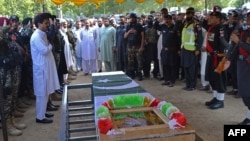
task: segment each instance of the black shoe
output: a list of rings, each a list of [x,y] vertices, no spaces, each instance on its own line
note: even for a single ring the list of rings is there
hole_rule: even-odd
[[[84,76],[87,76],[88,74],[89,73],[84,73]]]
[[[57,111],[59,109],[57,107],[50,105],[52,104],[47,104],[47,111]]]
[[[36,120],[37,123],[52,123],[54,121],[51,119],[45,118],[41,120],[37,119]]]
[[[212,100],[205,102],[206,107],[207,106],[210,106],[211,105],[217,101],[218,100],[214,97]]]
[[[237,125],[250,125],[250,119],[247,118],[245,119],[240,123]]]
[[[217,100],[217,101],[209,106],[209,108],[215,110],[215,109],[224,108],[224,102],[220,100]]]
[[[48,118],[50,118],[54,116],[54,114],[50,113],[45,113],[45,117]]]

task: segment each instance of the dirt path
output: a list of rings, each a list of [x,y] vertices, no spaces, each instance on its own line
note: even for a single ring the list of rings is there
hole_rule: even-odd
[[[155,97],[161,100],[164,100],[172,103],[176,106],[186,115],[188,122],[196,131],[197,135],[205,141],[223,141],[223,124],[236,124],[244,119],[246,111],[241,99],[237,99],[232,96],[225,95],[225,108],[217,110],[211,110],[207,108],[204,104],[204,102],[211,99],[212,95],[205,92],[199,91],[197,90],[189,92],[182,90],[182,87],[184,87],[184,82],[178,80],[175,86],[171,88],[166,86],[161,86],[161,81],[157,80],[153,78],[149,78],[139,82],[138,83],[145,89]],[[53,118],[54,122],[51,124],[37,124],[35,121],[35,101],[33,101],[33,105],[28,108],[23,118],[18,119],[16,120],[27,124],[27,129],[23,130],[23,135],[16,137],[9,137],[9,141],[58,141],[60,122],[61,110],[54,112],[55,116]],[[78,90],[73,92],[75,94],[70,95],[70,99],[89,99],[88,95],[90,90]],[[91,76],[84,76],[79,72],[77,80],[73,81],[72,80],[72,84],[91,83]],[[1,132],[0,134],[0,141],[3,140]],[[59,102],[53,102],[56,104],[62,104]]]

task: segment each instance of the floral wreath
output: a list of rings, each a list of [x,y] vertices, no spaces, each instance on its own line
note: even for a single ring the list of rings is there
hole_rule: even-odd
[[[155,98],[148,96],[144,96],[137,94],[131,94],[127,95],[120,95],[110,99],[109,100],[104,102],[96,111],[96,115],[98,119],[98,128],[101,134],[112,134],[111,132],[113,128],[113,124],[111,119],[110,110],[118,109],[122,108],[143,107],[156,107],[169,119],[168,124],[170,129],[183,128],[184,128],[187,123],[186,120],[187,122],[185,115],[175,106],[172,103],[164,101],[161,101]]]

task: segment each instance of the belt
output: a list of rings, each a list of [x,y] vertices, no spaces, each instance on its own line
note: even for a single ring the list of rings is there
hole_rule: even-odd
[[[246,56],[240,55],[238,56],[239,60],[241,60],[245,61],[250,60],[250,56]]]
[[[208,57],[209,56],[216,55],[219,57],[224,57],[225,55],[225,53],[219,53],[211,52],[213,53],[207,52]]]

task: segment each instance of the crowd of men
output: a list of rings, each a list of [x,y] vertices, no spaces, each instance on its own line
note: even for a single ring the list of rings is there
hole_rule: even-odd
[[[198,15],[193,7],[186,8],[186,12],[177,14],[169,14],[167,8],[162,8],[160,12],[151,11],[149,15],[144,15],[139,16],[135,13],[130,13],[120,16],[117,24],[115,17],[101,17],[96,19],[83,17],[75,21],[75,22],[57,18],[53,15],[46,13],[39,14],[34,18],[25,18],[20,25],[18,16],[11,16],[10,18],[0,17],[0,80],[4,95],[0,98],[4,99],[4,113],[7,125],[8,133],[15,136],[22,134],[22,129],[26,128],[26,124],[16,124],[15,118],[22,117],[25,110],[32,103],[23,97],[32,97],[36,96],[36,123],[52,123],[53,114],[45,111],[51,111],[58,110],[59,105],[52,104],[51,100],[60,100],[64,85],[69,83],[76,78],[78,72],[82,71],[85,76],[96,72],[123,71],[130,77],[139,81],[149,78],[151,73],[155,79],[163,80],[162,86],[174,87],[175,83],[178,78],[185,79],[185,86],[182,90],[191,91],[197,89],[197,82],[199,76],[202,87],[198,90],[211,90],[213,96],[210,101],[204,102],[207,107],[211,109],[218,109],[224,107],[224,99],[227,85],[231,83],[233,90],[228,93],[242,98],[244,103],[248,108],[246,119],[239,124],[250,125],[250,92],[245,82],[250,81],[250,74],[246,75],[250,70],[250,35],[250,12],[244,12],[236,10],[229,11],[229,13],[221,13],[221,7],[215,6],[213,10],[203,15]],[[224,61],[222,68],[220,64]]]

